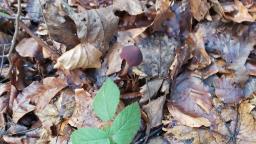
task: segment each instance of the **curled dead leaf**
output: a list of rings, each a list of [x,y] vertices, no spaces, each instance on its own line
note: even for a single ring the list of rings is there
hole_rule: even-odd
[[[102,53],[96,48],[92,45],[88,43],[86,44],[81,44],[77,45],[77,46],[61,55],[57,60],[57,63],[53,66],[56,68],[62,68],[66,69],[71,70],[78,68],[84,68],[82,69],[89,68],[99,68],[101,65],[100,58],[102,55]]]

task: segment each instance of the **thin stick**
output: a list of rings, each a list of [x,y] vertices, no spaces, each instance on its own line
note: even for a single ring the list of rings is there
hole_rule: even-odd
[[[15,21],[15,30],[11,44],[11,46],[9,50],[8,57],[9,62],[10,66],[8,72],[9,77],[12,70],[13,66],[13,65],[11,61],[11,54],[15,46],[16,41],[19,29],[19,21],[21,10],[21,0],[18,0],[18,9]]]
[[[4,54],[6,46],[4,43],[4,45],[3,52],[1,62],[1,67],[0,65],[1,70],[0,73],[0,77],[2,75],[3,65],[4,58]]]

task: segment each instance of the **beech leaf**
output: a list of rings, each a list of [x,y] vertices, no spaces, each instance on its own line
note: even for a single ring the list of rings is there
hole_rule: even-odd
[[[54,67],[57,68],[62,68],[66,69],[71,70],[78,68],[99,68],[101,64],[100,62],[100,58],[102,54],[101,52],[92,45],[88,43],[86,44],[80,44],[78,45],[74,48],[68,51],[63,54],[58,58],[57,62]]]

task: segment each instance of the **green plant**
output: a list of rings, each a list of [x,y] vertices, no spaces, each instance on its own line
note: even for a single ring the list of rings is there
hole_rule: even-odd
[[[95,128],[81,128],[77,130],[72,133],[71,138],[73,144],[128,144],[132,141],[140,126],[140,110],[138,102],[131,104],[123,109],[115,118],[111,126],[103,129]],[[111,120],[114,117],[120,97],[120,92],[118,88],[115,83],[111,79],[107,79],[96,95],[93,102],[93,108],[98,117],[102,120],[105,121]]]

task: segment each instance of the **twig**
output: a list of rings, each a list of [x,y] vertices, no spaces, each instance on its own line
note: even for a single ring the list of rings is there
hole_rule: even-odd
[[[54,50],[50,47],[42,40],[35,35],[22,21],[20,21],[19,26],[27,32],[31,37],[35,39],[40,46],[45,48],[49,50],[53,55],[53,60],[54,60],[58,59],[56,58],[59,57],[60,53],[57,52],[59,51]],[[7,0],[4,0],[4,2],[6,6],[6,11],[8,11],[10,15],[14,15],[14,13],[10,7]]]
[[[21,10],[21,0],[18,0],[18,8],[16,17],[15,22],[15,30],[11,44],[11,46],[9,50],[8,57],[9,62],[10,66],[8,71],[8,75],[9,77],[12,70],[13,66],[13,65],[11,61],[11,54],[15,46],[16,41],[19,29],[19,21]]]
[[[0,73],[0,77],[2,74],[3,64],[4,58],[4,54],[6,46],[4,43],[3,47],[4,45],[2,56],[0,70],[1,68]]]

